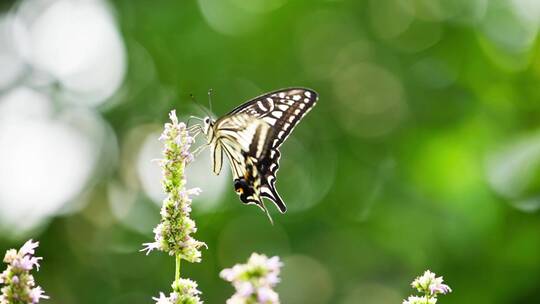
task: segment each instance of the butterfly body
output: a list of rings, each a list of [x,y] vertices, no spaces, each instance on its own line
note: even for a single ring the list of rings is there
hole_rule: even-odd
[[[280,153],[279,148],[302,118],[308,113],[315,104],[318,98],[317,93],[312,90],[303,88],[289,88],[271,92],[252,99],[235,108],[231,112],[216,120],[206,116],[202,130],[211,149],[212,165],[215,174],[219,174],[222,167],[224,154],[229,161],[232,172],[235,190],[244,204],[256,204],[265,210],[262,197],[270,199],[282,213],[286,211],[286,207],[275,188],[276,174],[279,168]]]

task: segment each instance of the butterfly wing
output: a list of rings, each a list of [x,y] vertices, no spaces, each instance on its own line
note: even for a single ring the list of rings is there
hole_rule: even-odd
[[[216,164],[221,165],[222,154],[225,154],[229,162],[232,171],[235,189],[244,203],[249,204],[256,204],[264,209],[261,196],[260,177],[256,165],[257,161],[256,158],[262,157],[265,149],[266,141],[270,134],[271,129],[269,125],[262,120],[250,116],[244,113],[240,113],[223,120],[220,123],[219,128],[215,128],[215,141],[211,146],[213,147],[214,169],[216,171]]]
[[[268,93],[255,98],[239,106],[223,117],[217,120],[214,126],[217,138],[222,134],[226,134],[229,138],[221,141],[223,149],[230,161],[235,181],[235,188],[250,196],[244,195],[245,200],[241,197],[242,201],[249,203],[255,203],[262,207],[261,196],[270,199],[282,213],[287,210],[275,187],[276,175],[279,168],[280,153],[279,148],[299,122],[312,108],[316,103],[318,96],[313,90],[302,88],[289,88]]]
[[[259,96],[248,101],[234,109],[223,118],[226,118],[238,114],[244,113],[256,118],[261,118],[271,126],[275,132],[274,139],[272,143],[272,147],[277,148],[282,144],[299,122],[312,108],[316,103],[318,99],[318,95],[315,91],[305,88],[289,88],[275,91]],[[219,123],[221,119],[216,122]]]
[[[214,172],[218,175],[221,168],[221,164],[222,152],[229,160],[233,173],[234,179],[239,178],[245,175],[244,162],[245,164],[245,156],[251,149],[254,153],[254,157],[261,156],[261,152],[256,152],[255,149],[263,144],[257,144],[257,138],[266,138],[270,130],[270,126],[266,123],[249,115],[244,113],[239,114],[230,116],[225,119],[221,119],[220,122],[215,124],[213,141],[211,145],[213,153],[214,165]]]

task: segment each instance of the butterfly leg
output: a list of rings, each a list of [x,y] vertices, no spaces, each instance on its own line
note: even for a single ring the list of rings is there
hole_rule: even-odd
[[[198,130],[194,131],[189,133],[191,133],[190,135],[194,138],[196,138],[201,132]]]
[[[196,125],[189,126],[187,129],[187,131],[191,133],[192,132],[197,132],[195,131],[199,132],[201,131],[201,127],[200,124],[194,124]]]
[[[208,145],[209,144],[204,144],[200,146],[195,149],[192,154],[193,154],[194,157],[197,157]]]

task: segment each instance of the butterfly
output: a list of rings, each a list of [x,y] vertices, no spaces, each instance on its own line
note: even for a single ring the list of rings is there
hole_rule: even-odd
[[[318,99],[318,94],[310,89],[297,87],[276,90],[251,99],[237,107],[227,114],[215,120],[208,116],[203,119],[204,124],[194,128],[203,133],[211,150],[212,166],[214,174],[219,174],[221,170],[224,156],[228,159],[232,172],[234,187],[242,202],[246,204],[254,204],[260,207],[268,214],[267,210],[263,202],[263,197],[268,199],[274,203],[281,213],[286,212],[287,208],[276,189],[276,175],[279,168],[280,153],[279,148],[304,116],[313,108]]]

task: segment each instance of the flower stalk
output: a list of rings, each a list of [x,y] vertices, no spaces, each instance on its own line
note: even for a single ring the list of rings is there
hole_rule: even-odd
[[[180,255],[178,254],[176,254],[175,259],[175,282],[178,282],[180,278],[181,264],[181,260],[182,260]]]

